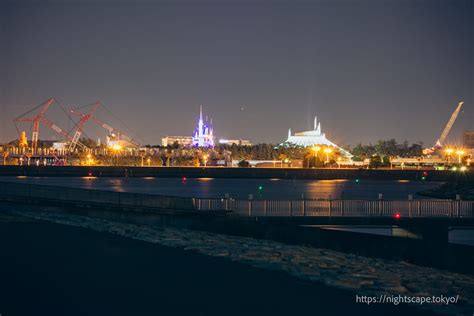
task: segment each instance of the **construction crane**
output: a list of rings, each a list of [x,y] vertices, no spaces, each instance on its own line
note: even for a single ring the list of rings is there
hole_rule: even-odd
[[[55,102],[55,98],[50,98],[44,102],[19,116],[14,119],[15,127],[17,122],[32,122],[32,132],[31,143],[32,153],[36,153],[39,136],[39,128],[41,120],[43,116],[47,111],[51,105]],[[30,117],[24,117],[27,115],[38,109],[41,109],[36,116]],[[18,126],[17,129],[19,132]]]
[[[118,141],[122,140],[127,142],[136,147],[140,147],[140,143],[139,143],[116,128],[100,120],[95,116],[93,115],[96,110],[101,106],[105,108],[103,104],[99,102],[95,102],[90,110],[87,114],[83,114],[77,110],[81,108],[71,110],[70,112],[74,115],[80,117],[80,121],[79,121],[75,136],[77,133],[81,133],[84,126],[87,121],[92,120],[94,123],[108,131],[109,135],[116,137]]]
[[[441,149],[450,131],[458,116],[464,102],[462,100],[458,105],[454,112],[452,114],[448,122],[444,128],[442,132],[440,137],[437,140],[434,146],[434,147],[423,150],[424,155],[425,154],[429,154],[433,153],[436,149]]]
[[[17,124],[19,122],[33,122],[32,131],[31,144],[32,152],[34,155],[37,151],[39,136],[39,131],[40,123],[42,123],[53,130],[57,133],[65,137],[67,140],[72,142],[73,138],[69,133],[45,117],[45,114],[52,105],[58,102],[53,98],[51,98],[46,101],[14,119],[15,125],[20,135],[20,133]],[[38,109],[41,109],[35,116],[31,117],[26,117],[27,115]],[[79,145],[83,148],[88,148],[84,145],[78,141],[75,143]]]
[[[61,128],[49,120],[44,117],[41,117],[41,122],[53,130],[57,133],[64,136],[67,140],[71,142],[73,141],[73,137],[65,130]],[[78,141],[77,140],[76,145],[78,145],[83,149],[87,149],[87,146]]]
[[[78,123],[74,134],[71,141],[69,148],[70,151],[74,151],[79,141],[82,134],[85,123],[92,117],[92,115],[97,109],[100,105],[100,102],[95,102],[88,114],[81,114],[77,112],[74,112],[74,110],[71,110],[71,113],[75,114],[80,116],[80,119]]]

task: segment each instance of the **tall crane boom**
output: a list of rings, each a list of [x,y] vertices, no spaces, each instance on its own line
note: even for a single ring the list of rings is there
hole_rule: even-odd
[[[73,150],[77,144],[78,145],[85,150],[87,147],[79,141],[80,133],[76,141],[75,139],[76,135],[72,136],[66,131],[54,123],[50,120],[46,118],[45,114],[51,107],[54,103],[62,107],[55,98],[51,98],[37,106],[14,119],[15,125],[19,122],[28,122],[32,123],[32,132],[31,143],[32,153],[36,154],[38,145],[40,124],[44,124],[53,130],[57,133],[62,135],[69,141],[74,144]],[[38,113],[31,117],[27,117],[27,115],[37,110],[39,109]],[[83,125],[79,125],[80,127]],[[17,128],[18,131],[18,125]]]
[[[441,147],[444,142],[446,139],[454,123],[457,118],[460,111],[464,102],[462,100],[458,105],[456,109],[451,116],[443,131],[441,135],[437,141],[435,146],[440,147]]]
[[[32,128],[31,147],[33,153],[36,153],[39,136],[39,129],[40,123],[44,115],[53,103],[55,102],[55,98],[50,98],[41,104],[28,111],[14,119],[14,122],[33,122]],[[34,111],[40,107],[39,113],[33,117],[26,117],[26,115]]]
[[[75,150],[76,145],[80,143],[79,141],[82,134],[83,128],[85,124],[92,116],[92,115],[97,109],[100,105],[100,103],[96,102],[92,107],[88,114],[80,114],[79,112],[80,120],[77,125],[76,131],[72,137],[69,149],[71,152]],[[70,112],[75,114],[74,110],[70,110],[72,111]]]
[[[90,120],[99,126],[106,130],[112,135],[116,135],[119,140],[125,141],[129,143],[135,147],[140,147],[140,143],[133,139],[132,137],[125,134],[123,132],[116,128],[98,119],[94,114],[99,107],[100,106],[105,107],[102,103],[96,101],[91,109],[88,114],[83,114],[76,109],[69,110],[71,111],[69,112],[81,118],[77,131],[82,131],[82,129],[86,122]]]

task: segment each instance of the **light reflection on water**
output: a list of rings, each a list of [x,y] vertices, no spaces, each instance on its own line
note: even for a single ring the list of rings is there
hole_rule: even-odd
[[[300,180],[278,179],[232,179],[210,178],[155,178],[151,177],[141,178],[72,177],[53,177],[49,178],[31,177],[24,178],[6,177],[1,180],[83,188],[116,191],[178,196],[222,198],[227,192],[232,198],[246,199],[250,193],[257,199],[299,199],[303,197],[311,199],[324,199],[328,198],[337,199],[341,198],[348,199],[377,199],[380,192],[384,199],[407,199],[410,193],[416,196],[417,192],[439,186],[439,182],[394,181],[362,180],[358,182],[351,180]]]

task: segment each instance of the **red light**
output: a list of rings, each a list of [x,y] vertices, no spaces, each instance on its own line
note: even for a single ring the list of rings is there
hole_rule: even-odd
[[[88,175],[91,176],[92,176],[92,173],[90,171]]]
[[[187,177],[186,179],[186,177],[182,177],[182,184],[186,184]]]
[[[401,218],[401,214],[399,213],[395,213],[394,216],[395,219],[398,220]]]

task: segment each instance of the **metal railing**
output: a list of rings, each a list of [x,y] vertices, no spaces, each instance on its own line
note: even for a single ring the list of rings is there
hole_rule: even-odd
[[[452,200],[431,200],[426,199],[418,200],[319,200],[304,199],[292,200],[242,200],[229,198],[217,199],[211,199],[195,198],[193,203],[198,211],[215,211],[222,210],[231,211],[231,214],[241,216],[331,216],[338,217],[342,216],[353,217],[392,216],[398,214],[402,217],[474,217],[474,201]]]
[[[427,199],[415,200],[411,199],[403,200],[347,200],[337,199],[333,200],[325,199],[264,200],[223,198],[195,198],[164,196],[159,195],[74,188],[7,182],[0,182],[0,197],[13,197],[19,200],[37,200],[58,202],[130,207],[139,207],[164,210],[216,212],[227,213],[238,216],[326,216],[339,217],[343,216],[354,217],[393,216],[397,214],[403,217],[474,217],[474,201],[452,200],[437,200]]]

